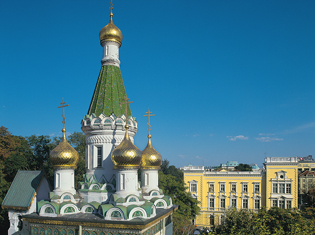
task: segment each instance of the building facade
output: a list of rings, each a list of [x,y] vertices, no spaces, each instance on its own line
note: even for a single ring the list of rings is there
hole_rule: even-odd
[[[245,209],[256,211],[262,207],[270,208],[274,206],[278,206],[284,208],[292,208],[297,207],[297,194],[298,190],[297,183],[297,170],[298,158],[265,158],[264,165],[265,169],[261,171],[242,172],[240,171],[227,171],[223,172],[209,171],[202,166],[189,166],[182,168],[184,173],[184,180],[189,190],[192,194],[200,203],[200,213],[196,218],[195,222],[197,226],[206,227],[212,226],[221,222],[226,210],[230,208]]]

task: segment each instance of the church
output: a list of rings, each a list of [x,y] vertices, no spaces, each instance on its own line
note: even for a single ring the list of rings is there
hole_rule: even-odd
[[[119,51],[123,37],[122,32],[113,22],[112,4],[111,2],[110,21],[99,33],[100,41],[103,51],[102,66],[88,112],[81,122],[81,128],[86,137],[86,153],[85,157],[86,171],[83,181],[79,183],[79,190],[75,189],[74,172],[77,166],[79,156],[75,149],[67,142],[65,123],[65,111],[66,103],[62,100],[63,119],[62,140],[58,146],[50,152],[50,159],[54,168],[54,184],[52,190],[43,171],[18,171],[1,207],[8,209],[10,223],[8,234],[17,234],[90,235],[147,235],[162,234],[171,235],[173,231],[172,214],[178,207],[172,204],[172,199],[163,192],[158,186],[158,173],[162,160],[161,155],[152,147],[150,131],[150,116],[153,116],[151,112],[147,111],[149,129],[147,147],[142,151],[134,145],[134,139],[138,129],[137,121],[132,115],[120,68]],[[139,168],[142,176],[138,176]]]

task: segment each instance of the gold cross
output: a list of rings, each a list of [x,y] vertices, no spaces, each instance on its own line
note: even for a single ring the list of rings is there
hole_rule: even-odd
[[[126,95],[123,99],[125,102],[124,101],[125,106],[125,110],[126,124],[127,125],[128,114],[127,113],[127,105],[131,103],[133,103],[133,101],[129,101],[129,97],[128,99]]]
[[[147,122],[148,126],[149,136],[150,136],[151,125],[150,124],[150,116],[154,116],[156,115],[151,113],[153,112],[150,112],[149,108],[147,113],[146,111],[147,115],[143,115],[143,116],[147,116],[148,118],[148,124]]]
[[[70,106],[68,104],[66,105],[65,106],[66,102],[65,103],[63,98],[62,100],[62,103],[59,103],[63,105],[58,107],[58,108],[62,108],[63,110],[63,114],[62,115],[63,119],[62,124],[63,122],[63,128],[65,128],[65,123],[66,123],[65,119],[64,110],[65,107]]]
[[[112,0],[110,2],[111,6],[110,9],[112,14],[113,7]]]

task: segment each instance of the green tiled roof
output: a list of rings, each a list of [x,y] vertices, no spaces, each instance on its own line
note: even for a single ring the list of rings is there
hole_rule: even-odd
[[[23,171],[19,170],[16,175],[3,201],[2,206],[2,207],[6,208],[19,209],[28,209],[30,205],[36,191],[43,176],[43,171]]]
[[[106,116],[110,116],[113,112],[119,118],[125,111],[125,106],[124,97],[126,96],[126,92],[121,73],[120,68],[116,66],[110,65],[106,65],[102,66],[95,89],[90,105],[88,112],[89,116],[94,113],[97,117],[103,112]],[[128,117],[132,115],[129,104],[127,104],[127,112]]]

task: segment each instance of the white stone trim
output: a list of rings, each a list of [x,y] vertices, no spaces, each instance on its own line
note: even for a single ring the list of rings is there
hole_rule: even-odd
[[[46,204],[41,207],[39,215],[42,216],[53,217],[57,217],[57,214],[55,208],[50,204]],[[52,209],[54,213],[45,213],[46,208],[50,208]]]
[[[134,208],[130,211],[128,220],[130,220],[134,218],[148,218],[146,211],[142,208],[140,207],[136,207]],[[144,216],[132,217],[132,216],[134,212],[135,212],[137,211],[141,211],[143,215]]]
[[[60,208],[60,215],[71,214],[79,213],[80,212],[77,206],[73,204],[69,204],[71,203],[67,204],[66,204]],[[74,208],[75,211],[71,213],[64,213],[64,210],[67,208],[70,207]]]
[[[113,213],[111,212],[118,211],[119,211],[122,216],[122,219],[120,220],[126,220],[125,216],[123,212],[120,208],[114,207],[115,208],[110,208],[106,213],[105,217],[103,218],[106,220],[119,220],[117,219],[112,219],[111,214]]]

